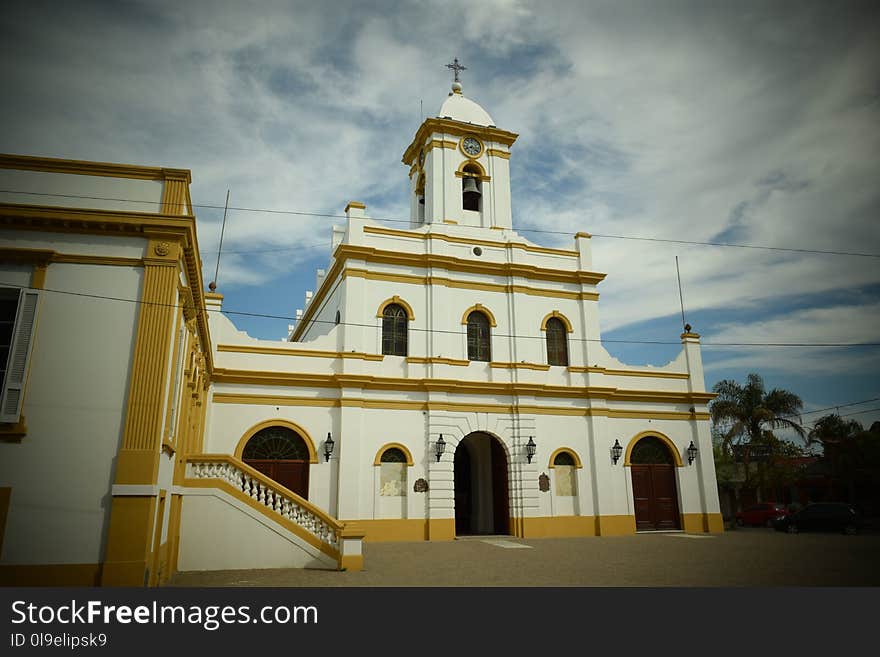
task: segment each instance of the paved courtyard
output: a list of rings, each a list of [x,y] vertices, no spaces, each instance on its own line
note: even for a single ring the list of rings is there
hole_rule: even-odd
[[[365,570],[357,572],[287,569],[177,573],[170,586],[270,586],[295,587],[468,586],[482,587],[509,586],[663,587],[672,586],[752,587],[767,586],[880,586],[880,533],[849,536],[834,534],[807,534],[789,535],[762,528],[746,528],[715,535],[676,533],[654,533],[620,537],[553,539],[520,539],[509,537],[468,538],[451,542],[381,543],[365,544]]]

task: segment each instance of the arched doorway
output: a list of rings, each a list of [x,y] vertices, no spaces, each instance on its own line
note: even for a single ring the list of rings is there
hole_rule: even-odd
[[[454,457],[455,511],[456,535],[510,534],[510,522],[507,456],[504,447],[498,439],[486,433],[475,432],[465,437],[457,446]]]
[[[260,430],[249,439],[242,452],[242,460],[247,464],[303,498],[308,498],[310,452],[303,438],[295,430],[282,426],[269,426]]]
[[[632,447],[630,458],[636,525],[636,531],[669,530],[681,529],[681,521],[678,506],[675,470],[676,460],[667,443],[658,437],[649,435],[642,438]]]

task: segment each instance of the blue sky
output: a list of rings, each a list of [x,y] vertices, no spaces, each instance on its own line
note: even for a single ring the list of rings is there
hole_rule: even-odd
[[[627,362],[661,364],[673,357],[676,347],[614,343],[609,340],[677,341],[681,323],[674,257],[679,256],[687,319],[703,337],[707,386],[757,370],[771,387],[784,387],[802,396],[807,410],[880,397],[880,348],[712,347],[711,342],[880,342],[880,259],[622,240],[600,235],[621,235],[880,254],[880,20],[875,2],[534,2],[486,1],[354,3],[338,2],[24,2],[7,1],[0,24],[0,68],[7,91],[0,106],[0,152],[189,168],[195,204],[221,207],[229,188],[232,207],[340,214],[349,199],[363,200],[374,218],[408,218],[408,179],[400,158],[423,116],[436,114],[451,83],[445,64],[457,55],[468,68],[462,75],[465,93],[485,107],[501,127],[520,134],[511,158],[514,226],[539,245],[568,246],[575,231],[593,232],[595,268],[609,275],[600,287],[600,321],[609,351]],[[292,317],[328,259],[331,218],[234,210],[229,213],[219,279],[227,310]],[[214,273],[222,210],[196,207],[206,280]],[[282,339],[289,321],[230,316],[255,338]],[[866,423],[880,418],[875,411],[851,416]],[[851,412],[880,407],[874,402],[844,409]]]

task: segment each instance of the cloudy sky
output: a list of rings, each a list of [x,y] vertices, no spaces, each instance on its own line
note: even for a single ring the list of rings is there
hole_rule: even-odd
[[[760,371],[769,387],[784,387],[802,396],[806,411],[880,398],[880,347],[715,347],[711,343],[879,343],[880,335],[880,18],[876,2],[646,2],[518,2],[507,0],[388,2],[159,2],[5,2],[0,22],[0,68],[5,90],[0,107],[0,152],[190,168],[206,281],[213,277],[226,190],[235,209],[229,213],[219,277],[225,310],[292,317],[328,256],[331,219],[287,212],[340,215],[348,199],[362,200],[374,218],[408,219],[408,171],[399,161],[423,116],[435,115],[449,90],[450,76],[444,65],[457,55],[466,66],[463,91],[486,108],[500,127],[520,134],[511,161],[515,229],[539,245],[570,247],[575,231],[592,232],[596,269],[609,275],[601,287],[600,320],[609,351],[633,365],[667,363],[677,346],[631,344],[624,341],[676,341],[682,327],[674,257],[679,256],[687,319],[703,337],[707,384]],[[281,339],[289,321],[229,315],[239,327],[260,338]],[[620,239],[616,236],[730,243],[868,255],[838,255]],[[880,400],[840,408],[865,424],[880,418]]]

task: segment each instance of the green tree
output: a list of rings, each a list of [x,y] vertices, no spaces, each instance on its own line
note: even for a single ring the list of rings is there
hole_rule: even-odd
[[[808,445],[820,445],[823,453],[822,457],[828,465],[832,481],[838,481],[846,484],[848,501],[852,503],[856,503],[856,483],[861,465],[866,465],[864,454],[870,435],[857,420],[845,420],[837,414],[829,414],[817,420],[808,435]]]
[[[735,447],[742,446],[743,464],[742,487],[751,488],[755,477],[759,486],[763,481],[765,468],[759,464],[755,476],[750,465],[749,452],[757,446],[762,446],[772,454],[784,447],[787,453],[791,444],[781,445],[771,430],[785,428],[792,430],[804,440],[805,431],[800,422],[799,414],[803,404],[801,399],[794,393],[781,389],[766,390],[762,377],[756,373],[750,373],[744,386],[733,380],[722,380],[712,387],[717,396],[709,405],[710,414],[720,446],[720,451],[725,460],[734,456]],[[781,473],[771,473],[773,479],[780,480],[789,479]],[[734,498],[739,497],[736,493],[738,486],[734,488]],[[734,507],[739,506],[738,500],[734,499]]]
[[[721,439],[722,450],[731,454],[733,445],[765,444],[764,429],[789,428],[805,439],[805,431],[801,424],[799,414],[804,402],[795,393],[776,388],[766,392],[762,377],[755,373],[750,373],[744,386],[733,380],[722,380],[714,385],[713,392],[718,395],[709,405],[711,418]]]

